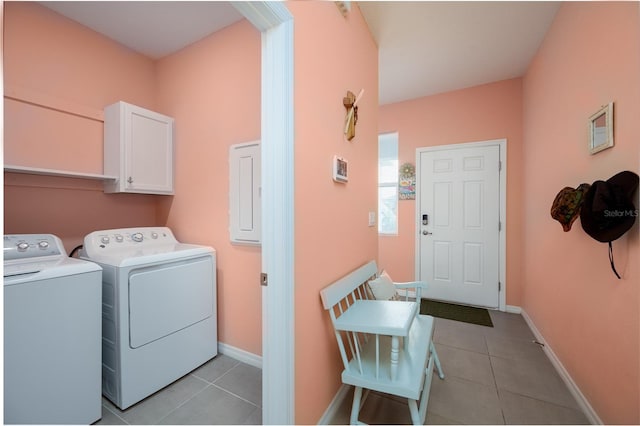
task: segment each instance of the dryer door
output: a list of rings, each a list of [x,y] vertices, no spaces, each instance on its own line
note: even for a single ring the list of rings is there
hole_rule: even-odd
[[[212,256],[160,265],[152,267],[133,270],[129,276],[129,345],[134,349],[181,330],[214,315],[214,269]]]

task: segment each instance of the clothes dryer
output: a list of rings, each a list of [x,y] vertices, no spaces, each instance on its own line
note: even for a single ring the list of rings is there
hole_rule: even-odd
[[[52,234],[4,235],[4,422],[8,424],[91,424],[101,418],[101,268],[96,264],[68,257],[60,239]]]
[[[102,392],[106,397],[123,410],[173,382],[217,355],[216,264],[215,250],[209,247],[178,242],[168,227],[144,227],[95,231],[85,237],[82,258],[97,263],[103,270]]]

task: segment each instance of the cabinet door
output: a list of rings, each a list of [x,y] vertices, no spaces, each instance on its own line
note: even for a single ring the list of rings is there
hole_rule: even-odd
[[[126,124],[127,129],[125,138],[125,167],[126,187],[128,191],[137,192],[173,194],[173,119],[132,105],[127,105]]]
[[[233,243],[252,244],[257,245],[261,244],[261,211],[260,184],[261,162],[259,141],[249,143],[230,146],[230,238]]]

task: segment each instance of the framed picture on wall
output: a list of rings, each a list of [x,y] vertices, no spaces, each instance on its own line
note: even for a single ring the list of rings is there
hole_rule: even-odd
[[[590,154],[594,154],[606,149],[613,147],[614,143],[613,132],[613,101],[602,107],[594,114],[590,117],[588,125],[589,137],[589,148]]]
[[[340,183],[344,183],[348,182],[348,161],[344,158],[337,156],[333,156],[333,180]]]

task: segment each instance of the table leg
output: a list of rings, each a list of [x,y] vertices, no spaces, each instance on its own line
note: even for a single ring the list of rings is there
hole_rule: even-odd
[[[391,352],[390,356],[391,366],[390,365],[391,379],[392,381],[396,380],[397,376],[398,363],[399,357],[399,336],[392,336],[391,341]]]

